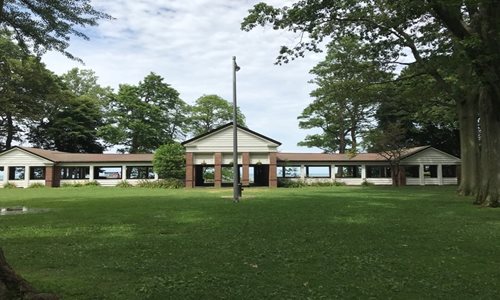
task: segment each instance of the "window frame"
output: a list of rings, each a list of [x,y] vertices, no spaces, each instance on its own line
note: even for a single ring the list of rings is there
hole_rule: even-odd
[[[121,166],[94,166],[94,180],[122,180],[123,178],[123,167]],[[119,171],[120,176],[117,178],[101,178],[99,175],[100,172],[98,171],[101,169],[106,169],[104,168],[120,169],[120,173]]]
[[[61,180],[89,180],[90,178],[90,166],[63,166],[61,167],[60,168],[59,175]],[[70,174],[72,176],[76,174],[79,176],[77,178],[67,177],[69,176],[64,176],[62,175],[67,175]],[[72,171],[76,169],[78,169],[78,173],[73,172],[69,172]],[[68,170],[67,174],[66,172],[65,174],[64,170]],[[86,173],[85,171],[81,172],[85,169],[86,169]],[[83,174],[83,177],[79,177],[82,176]]]
[[[335,168],[336,166],[335,178],[355,179],[361,179],[362,177],[362,166],[360,165],[336,165]],[[344,174],[348,172],[340,172],[341,168],[353,168],[352,172],[352,176],[345,176]]]
[[[380,179],[388,178],[392,178],[392,170],[391,166],[383,165],[366,165],[366,178],[382,178]],[[375,176],[377,177],[370,176],[370,170],[374,168],[379,169],[379,176]]]
[[[154,173],[153,166],[127,166],[126,169],[126,179],[129,180],[140,180],[151,179],[155,179],[155,175]],[[145,173],[146,177],[144,178],[143,178],[139,176],[136,178],[131,178],[131,172],[133,168],[145,168]],[[142,174],[141,173],[140,169],[138,172],[138,175]],[[149,176],[152,175],[151,177]]]
[[[26,180],[26,167],[24,166],[10,166],[9,169],[9,175],[8,180],[11,181],[19,181]],[[21,168],[23,169],[22,178],[16,178],[16,168]]]
[[[44,166],[32,166],[28,169],[30,169],[29,179],[32,180],[45,180],[46,174],[46,167]],[[40,178],[35,178],[34,170],[39,168],[42,169],[41,176]]]
[[[306,170],[306,178],[331,178],[331,166],[327,165],[307,165],[305,166]],[[309,168],[312,168],[310,167],[315,168],[327,168],[328,172],[328,175],[322,176],[312,176],[311,177]]]

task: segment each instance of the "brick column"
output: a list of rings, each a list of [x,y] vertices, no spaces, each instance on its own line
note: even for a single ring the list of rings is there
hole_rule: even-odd
[[[52,187],[59,187],[60,185],[61,172],[61,168],[59,167],[53,166],[53,173],[52,180],[53,178]]]
[[[277,186],[277,171],[276,167],[277,161],[277,157],[276,152],[272,152],[270,153],[269,154],[269,187],[272,188],[276,188]]]
[[[249,186],[250,183],[249,178],[249,172],[250,158],[250,154],[249,152],[246,152],[242,153],[242,180],[241,182],[243,186]]]
[[[222,186],[222,154],[219,152],[214,154],[214,187],[219,188]]]
[[[45,169],[45,186],[49,187],[53,187],[54,185],[54,167],[52,166],[46,166]]]
[[[193,188],[194,184],[194,180],[193,167],[194,169],[193,162],[194,162],[193,157],[193,153],[191,152],[186,152],[185,156],[186,160],[186,165],[185,169],[186,173],[185,182],[185,187],[188,188]]]

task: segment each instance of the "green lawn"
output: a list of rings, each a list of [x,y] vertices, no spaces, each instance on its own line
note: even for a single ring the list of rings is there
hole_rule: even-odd
[[[0,188],[0,207],[22,205],[32,208],[49,208],[50,212],[12,216],[0,216],[0,244],[12,266],[40,290],[56,293],[67,299],[245,299],[418,298],[498,298],[500,291],[500,210],[481,208],[472,205],[472,199],[457,197],[453,187],[411,187],[397,189],[390,187],[334,187],[291,189],[247,189],[244,193],[249,197],[236,205],[230,200],[231,190],[198,189],[192,190],[161,190],[84,187],[76,188],[11,190]]]

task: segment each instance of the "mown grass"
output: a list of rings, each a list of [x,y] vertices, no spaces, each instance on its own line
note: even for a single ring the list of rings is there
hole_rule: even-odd
[[[247,198],[235,205],[229,197],[232,191],[208,189],[182,190],[126,189],[94,187],[51,189],[0,190],[0,207],[23,205],[33,208],[49,208],[49,212],[11,216],[0,216],[0,244],[12,266],[40,290],[57,293],[65,299],[272,299],[393,298],[404,299],[441,298],[446,299],[497,298],[500,293],[500,210],[480,208],[472,205],[472,199],[456,196],[453,188],[447,187],[332,187],[270,190],[266,189],[245,189]]]

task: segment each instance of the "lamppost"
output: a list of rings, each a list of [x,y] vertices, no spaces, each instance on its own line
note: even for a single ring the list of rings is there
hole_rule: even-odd
[[[236,58],[237,57],[233,56],[233,175],[233,202],[239,202],[239,176],[238,157],[237,134],[237,111],[236,88],[236,72],[241,69],[236,62]]]

